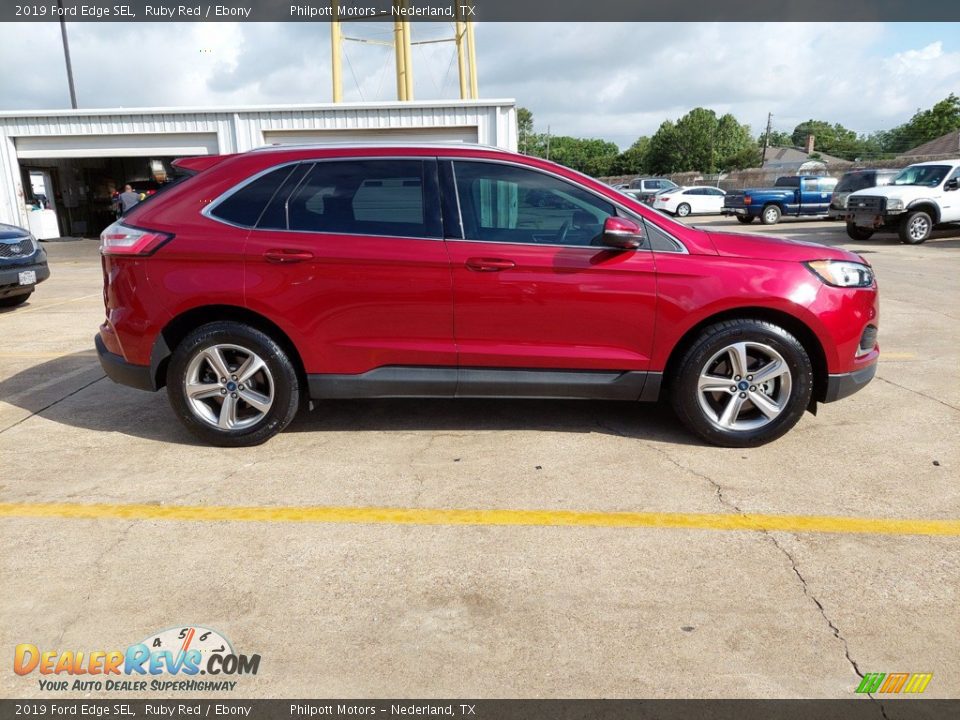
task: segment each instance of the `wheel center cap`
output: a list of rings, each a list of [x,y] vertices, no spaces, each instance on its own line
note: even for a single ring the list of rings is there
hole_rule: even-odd
[[[746,391],[749,387],[749,383],[745,381],[740,381],[738,384],[738,389],[741,391]]]
[[[237,383],[233,382],[234,381],[231,381],[227,382],[226,387],[228,391],[232,392],[236,391],[237,387]]]

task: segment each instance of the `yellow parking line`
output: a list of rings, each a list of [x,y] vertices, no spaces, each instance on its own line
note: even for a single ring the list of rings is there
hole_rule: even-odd
[[[31,306],[25,309],[20,310],[15,313],[10,313],[11,316],[24,314],[66,304],[83,300],[95,297],[103,297],[101,292],[91,294],[66,300],[40,305]]]
[[[139,504],[8,503],[0,503],[0,517],[188,521],[239,521],[463,526],[560,526],[723,530],[732,531],[783,531],[801,533],[837,533],[907,535],[960,536],[960,520],[928,520],[789,515],[635,512],[587,512],[562,510],[448,509],[369,507],[282,506],[274,507],[214,506],[167,506]]]
[[[902,353],[892,352],[881,352],[880,357],[881,360],[901,360],[912,359],[916,358],[916,353],[908,353],[900,352]]]

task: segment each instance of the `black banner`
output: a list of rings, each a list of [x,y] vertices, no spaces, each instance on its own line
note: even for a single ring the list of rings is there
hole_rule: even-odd
[[[667,2],[660,0],[560,0],[539,1],[509,0],[221,0],[215,3],[186,0],[43,0],[34,3],[5,0],[0,5],[0,21],[46,22],[64,20],[71,22],[328,22],[334,18],[346,21],[389,21],[401,19],[416,22],[446,22],[463,19],[485,22],[521,22],[544,21],[570,22],[699,21],[741,22],[768,21],[815,21],[838,22],[880,21],[940,22],[960,21],[960,2],[956,0],[807,0],[800,2],[772,2],[768,0],[725,0],[721,2]]]
[[[954,720],[960,716],[960,700],[928,700],[917,698],[880,699],[865,696],[842,700],[442,700],[208,700],[72,700],[68,699],[0,700],[0,720],[68,718],[111,718],[115,720],[138,718],[168,718],[172,720],[193,720],[200,718],[258,720],[321,720],[325,718],[394,718],[420,720],[451,717],[478,720],[887,720]]]

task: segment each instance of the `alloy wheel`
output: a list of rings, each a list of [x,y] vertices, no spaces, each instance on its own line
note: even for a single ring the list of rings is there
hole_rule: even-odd
[[[191,412],[198,418],[209,425],[224,431],[244,429],[257,424],[270,410],[274,401],[274,380],[270,370],[262,358],[249,349],[234,344],[217,344],[198,350],[189,362],[184,378],[184,391]]]
[[[908,233],[912,240],[918,241],[925,239],[930,231],[930,224],[926,217],[919,215],[911,218],[908,228]]]
[[[738,342],[727,346],[716,353],[705,363],[699,375],[697,390],[699,404],[710,423],[723,430],[745,431],[760,428],[775,420],[787,406],[792,391],[792,375],[789,367],[782,355],[768,345],[755,342]]]

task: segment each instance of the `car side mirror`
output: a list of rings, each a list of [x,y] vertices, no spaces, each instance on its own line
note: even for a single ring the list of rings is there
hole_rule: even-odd
[[[954,178],[947,181],[944,187],[944,189],[948,191],[957,190],[960,185],[960,178]]]
[[[601,237],[602,245],[619,249],[636,249],[640,247],[643,241],[643,232],[640,226],[635,222],[626,218],[612,216],[605,219]]]

